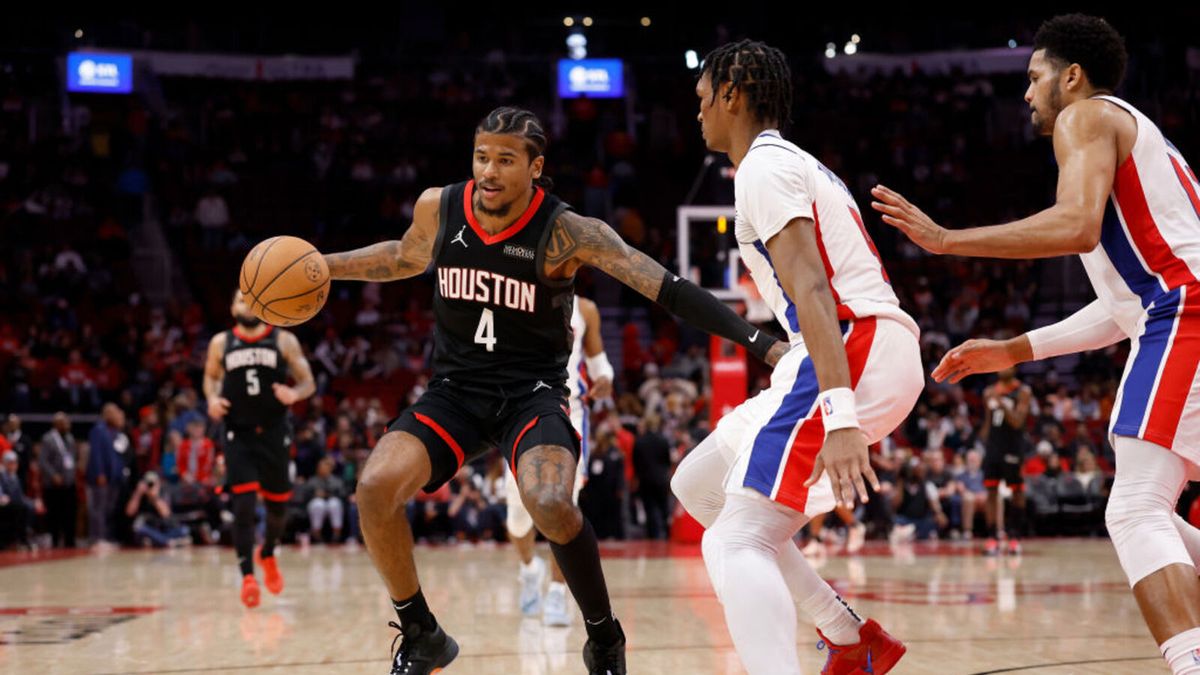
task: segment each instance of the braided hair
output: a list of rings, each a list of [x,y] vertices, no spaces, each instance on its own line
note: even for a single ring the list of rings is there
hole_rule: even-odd
[[[712,82],[713,101],[724,83],[730,83],[747,97],[749,108],[759,121],[784,126],[790,122],[793,93],[792,79],[786,56],[779,50],[759,41],[743,40],[716,48],[705,57],[700,76],[708,74]]]
[[[537,116],[529,110],[507,106],[502,106],[493,110],[480,122],[475,131],[476,134],[483,133],[515,135],[523,139],[531,161],[544,154],[548,141],[543,125]],[[544,174],[533,181],[537,185],[546,190],[551,190],[554,182]]]

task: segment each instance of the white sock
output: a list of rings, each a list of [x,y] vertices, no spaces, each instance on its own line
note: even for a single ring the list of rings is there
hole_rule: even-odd
[[[1195,675],[1200,674],[1200,628],[1192,628],[1170,638],[1160,645],[1160,649],[1168,665],[1174,675]]]
[[[788,545],[780,547],[779,565],[793,597],[798,601],[801,610],[805,612],[828,639],[841,646],[856,644],[859,640],[859,628],[866,622],[848,606],[825,580],[820,577],[794,543],[788,541]]]
[[[556,592],[565,594],[567,591],[567,587],[564,582],[550,581],[548,589],[549,593],[554,593]]]
[[[705,534],[702,547],[705,563],[717,594],[723,605],[727,624],[739,658],[750,675],[800,675],[800,670],[796,644],[796,611],[779,565],[779,552],[784,545],[794,548],[791,538],[805,520],[802,514],[760,497],[729,495],[724,508],[714,524]]]

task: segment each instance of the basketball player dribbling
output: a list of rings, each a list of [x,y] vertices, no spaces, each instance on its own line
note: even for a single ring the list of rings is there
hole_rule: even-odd
[[[910,413],[924,384],[916,323],[900,307],[853,198],[841,180],[811,155],[784,139],[778,128],[789,120],[792,97],[791,73],[783,53],[760,42],[744,41],[720,47],[706,57],[697,86],[702,134],[709,150],[726,153],[735,166],[736,236],[740,252],[762,296],[788,334],[792,347],[773,370],[770,387],[723,417],[713,432],[681,462],[671,486],[689,513],[708,528],[702,542],[703,556],[740,660],[751,675],[797,675],[800,671],[796,642],[796,602],[813,618],[829,655],[823,674],[887,673],[906,650],[873,620],[864,622],[808,564],[792,538],[813,517],[868,497],[864,478],[879,490],[866,447],[891,433]]]
[[[772,365],[787,348],[741,319],[714,296],[664,270],[657,262],[625,244],[606,222],[578,215],[544,188],[542,175],[546,137],[539,119],[528,111],[506,107],[493,110],[476,129],[473,153],[473,180],[423,192],[415,206],[413,224],[400,239],[326,257],[332,278],[385,281],[417,276],[431,267],[436,276],[434,307],[436,326],[432,382],[425,394],[396,420],[375,447],[363,471],[357,493],[363,534],[370,554],[392,597],[402,641],[393,659],[392,673],[421,674],[442,668],[455,658],[459,648],[436,621],[422,593],[413,558],[413,541],[404,506],[417,491],[437,489],[480,452],[499,445],[514,472],[521,499],[538,530],[543,533],[585,620],[584,662],[590,674],[625,674],[624,635],[610,605],[595,533],[572,500],[580,440],[570,423],[565,384],[570,350],[574,275],[584,265],[595,267],[660,304],[694,326],[737,342]]]
[[[253,572],[256,558],[263,568],[264,584],[273,595],[281,593],[284,583],[273,552],[286,526],[287,505],[293,491],[288,471],[291,434],[287,407],[314,394],[317,387],[298,339],[290,332],[264,323],[252,313],[241,291],[235,291],[231,311],[238,325],[213,337],[208,346],[204,383],[209,415],[214,421],[225,421],[226,488],[231,492],[231,504],[234,517],[233,538],[243,582],[240,599],[249,608],[260,603],[260,591]],[[256,505],[261,494],[266,508],[265,538],[259,550],[254,550]],[[292,387],[286,384],[289,373],[294,380]]]
[[[932,253],[1018,259],[1079,254],[1099,299],[1063,321],[1005,341],[971,340],[949,351],[934,372],[935,379],[956,382],[970,374],[1000,371],[1021,362],[1105,347],[1128,338],[1133,342],[1110,423],[1117,469],[1105,516],[1110,536],[1149,629],[1173,673],[1200,673],[1200,587],[1196,565],[1200,560],[1200,532],[1173,512],[1187,479],[1200,477],[1200,389],[1196,379],[1200,345],[1200,184],[1182,156],[1147,116],[1113,94],[1122,79],[1128,57],[1121,36],[1102,18],[1074,14],[1050,18],[1037,32],[1028,69],[1030,84],[1025,94],[1036,132],[1051,137],[1059,168],[1057,202],[1048,209],[1012,223],[959,230],[944,229],[896,192],[877,185],[872,206],[916,243]]]

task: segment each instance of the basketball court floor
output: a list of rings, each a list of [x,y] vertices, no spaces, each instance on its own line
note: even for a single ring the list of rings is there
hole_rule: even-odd
[[[33,559],[21,554],[0,555],[0,673],[144,674],[155,673],[322,674],[326,673],[387,673],[393,614],[364,548],[284,548],[279,558],[288,585],[280,597],[264,593],[261,607],[246,611],[238,600],[239,580],[230,549],[128,550]],[[1143,624],[1108,540],[1030,540],[1021,559],[987,559],[958,543],[908,545],[897,549],[875,542],[854,558],[831,553],[819,569],[859,610],[875,618],[909,645],[909,653],[893,672],[941,674],[1024,673],[1050,675],[1167,672]],[[439,620],[458,639],[463,652],[446,673],[543,675],[583,672],[580,652],[585,636],[578,617],[571,628],[544,628],[539,620],[521,618],[517,606],[518,585],[513,552],[506,546],[419,547],[417,558],[425,593]],[[615,608],[629,637],[628,670],[635,675],[741,673],[696,546],[631,543],[602,545]],[[811,625],[802,617],[798,638],[805,673],[818,673],[824,661]]]

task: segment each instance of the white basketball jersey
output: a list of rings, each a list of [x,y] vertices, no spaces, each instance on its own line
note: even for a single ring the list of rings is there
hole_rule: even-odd
[[[776,266],[792,262],[771,260],[766,243],[792,220],[800,217],[812,219],[825,273],[832,291],[840,321],[874,316],[894,319],[919,335],[915,321],[901,309],[878,254],[864,226],[862,216],[851,193],[841,180],[814,157],[780,136],[779,131],[767,130],[757,137],[735,173],[736,219],[735,233],[740,252],[763,298],[787,332],[793,345],[802,341],[795,302],[807,302],[807,298],[789,298],[775,273]]]
[[[579,299],[577,295],[574,300],[571,327],[573,335],[573,347],[567,365],[567,386],[570,391],[570,399],[573,410],[588,390],[588,385],[583,373],[585,358],[583,344],[583,339],[586,329],[586,324],[579,307]]]
[[[1179,288],[1195,284],[1200,267],[1200,184],[1180,152],[1166,139],[1152,121],[1125,101],[1111,96],[1098,96],[1130,112],[1137,122],[1137,135],[1131,154],[1117,169],[1109,202],[1103,219],[1100,242],[1094,250],[1080,256],[1098,297],[1129,337],[1137,337],[1141,332],[1139,323],[1151,308],[1169,314],[1181,310],[1184,302]]]

